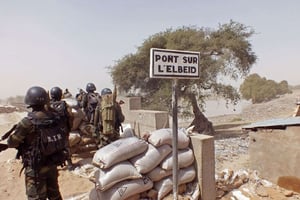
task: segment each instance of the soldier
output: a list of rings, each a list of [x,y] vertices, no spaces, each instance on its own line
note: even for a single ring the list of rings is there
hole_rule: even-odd
[[[100,102],[100,95],[94,91],[96,91],[96,88],[94,84],[94,83],[88,83],[86,87],[86,93],[83,97],[82,102],[82,107],[86,115],[86,116],[88,123],[93,124],[94,124],[95,116],[95,111]]]
[[[8,139],[7,142],[9,148],[18,148],[18,157],[21,156],[25,175],[26,193],[29,200],[46,200],[47,198],[50,200],[61,200],[62,198],[59,190],[58,179],[58,170],[56,166],[63,165],[67,157],[67,152],[65,149],[65,142],[66,140],[65,135],[67,134],[66,130],[65,123],[60,123],[61,121],[57,113],[46,109],[46,106],[49,102],[49,96],[45,89],[39,86],[35,86],[28,89],[25,98],[25,104],[33,110],[17,124],[15,131]]]
[[[68,169],[71,170],[73,169],[73,166],[71,158],[71,153],[69,143],[69,133],[71,130],[73,123],[73,116],[71,107],[69,107],[65,101],[61,99],[63,95],[62,93],[62,89],[58,87],[52,87],[50,91],[50,98],[51,96],[50,103],[50,107],[55,110],[59,114],[66,124],[66,125],[68,128],[68,133],[66,137],[67,138],[66,145],[67,143],[66,149],[67,149],[69,153],[69,157],[67,160]]]
[[[119,102],[116,101],[116,88],[115,88],[113,93],[112,90],[108,88],[104,88],[101,92],[101,105],[98,110],[99,114],[95,116],[99,116],[98,118],[98,122],[100,129],[100,143],[99,147],[105,146],[115,140],[119,139],[120,133],[120,128],[122,128],[122,123],[124,122],[125,118],[122,112],[122,110]]]

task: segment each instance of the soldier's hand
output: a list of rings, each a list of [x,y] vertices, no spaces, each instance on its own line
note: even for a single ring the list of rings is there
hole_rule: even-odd
[[[0,142],[0,152],[5,150],[9,147],[8,146],[7,144],[1,144]]]

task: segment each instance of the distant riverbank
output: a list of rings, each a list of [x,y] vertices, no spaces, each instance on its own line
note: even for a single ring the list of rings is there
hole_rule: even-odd
[[[250,101],[242,100],[236,105],[228,104],[227,106],[225,100],[208,100],[210,101],[206,101],[205,112],[202,113],[204,113],[206,117],[211,117],[224,115],[235,114],[240,114],[246,106],[252,105]]]

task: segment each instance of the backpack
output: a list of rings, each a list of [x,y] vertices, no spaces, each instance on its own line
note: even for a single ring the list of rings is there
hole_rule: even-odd
[[[67,109],[67,105],[65,101],[51,101],[50,103],[50,107],[54,109],[59,115],[60,116],[64,117],[68,116]]]
[[[46,165],[64,165],[64,163],[67,159],[68,155],[68,152],[66,148],[67,136],[67,129],[66,125],[57,114],[53,113],[53,116],[46,118],[41,118],[37,117],[35,113],[29,113],[28,116],[34,127],[35,137],[33,140],[32,144],[26,153],[27,153],[26,159],[23,165],[28,165],[35,169],[41,166]]]
[[[90,112],[94,112],[98,104],[99,98],[98,94],[94,93],[88,93],[87,96],[87,105],[88,109]]]
[[[116,114],[115,103],[113,94],[107,94],[102,96],[101,105],[101,117],[103,129],[102,132],[105,135],[112,134],[116,133],[115,132]]]
[[[70,131],[71,128],[69,122],[69,114],[67,108],[68,110],[67,105],[67,103],[63,100],[59,101],[51,101],[50,103],[50,107],[56,111],[60,117],[62,121],[63,120],[66,123]]]
[[[85,94],[87,95],[87,103],[86,112],[88,119],[88,121],[92,122],[94,121],[94,117],[95,111],[98,105],[99,99],[99,97],[97,93],[89,93]]]

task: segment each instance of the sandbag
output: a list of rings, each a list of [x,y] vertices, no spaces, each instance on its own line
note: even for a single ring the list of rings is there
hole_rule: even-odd
[[[86,122],[82,123],[81,123],[79,127],[79,129],[82,135],[92,136],[94,135],[96,131],[96,127],[94,125],[86,123]]]
[[[97,168],[99,169],[95,172],[96,188],[97,189],[101,191],[104,191],[110,188],[119,182],[129,179],[135,179],[143,177],[129,161],[124,161],[122,162],[117,164],[107,169],[103,169]]]
[[[135,166],[138,172],[144,174],[149,172],[153,169],[160,164],[160,163],[166,156],[172,152],[172,147],[171,149],[170,145],[163,145],[157,148],[150,144],[148,144],[148,150],[143,153],[136,156],[131,159],[130,158],[131,163]]]
[[[72,98],[65,98],[61,100],[64,100],[67,104],[67,105],[73,109],[71,109],[73,117],[73,122],[71,130],[72,131],[78,130],[81,123],[84,120],[85,116],[84,112],[79,108],[78,101],[76,99]]]
[[[139,194],[148,190],[152,188],[153,187],[153,183],[150,179],[146,177],[142,177],[142,178],[130,180],[126,180],[118,183],[109,189],[105,191],[101,191],[96,189],[92,190],[90,194],[90,199],[93,200],[123,200],[132,196],[136,194]]]
[[[76,109],[72,108],[72,113],[74,118],[73,121],[72,127],[71,129],[72,131],[80,129],[79,128],[79,127],[83,121],[85,117],[85,116],[84,112],[80,109]]]
[[[140,199],[140,194],[137,194],[133,195],[125,199],[126,200],[140,200],[141,198]]]
[[[81,141],[81,137],[79,133],[75,132],[71,132],[69,135],[69,143],[70,147],[72,147],[76,145]]]
[[[120,131],[120,137],[122,138],[127,137],[131,137],[135,136],[134,131],[131,127],[131,125],[129,124],[122,124],[123,130],[124,131]]]
[[[172,146],[173,136],[173,134],[172,129],[168,128],[164,128],[166,129],[160,129],[150,132],[150,135],[148,139],[148,142],[157,147],[162,145],[165,144]],[[190,140],[186,133],[186,130],[184,129],[178,129],[178,149],[184,149],[188,147],[189,146]]]
[[[158,192],[158,200],[160,200],[172,191],[173,187],[173,177],[171,176],[169,176],[157,182],[155,182],[154,187]],[[178,175],[178,185],[192,182],[196,176],[196,172],[194,167],[193,165],[187,168],[180,169]]]
[[[112,166],[115,164],[125,160],[129,159],[142,153],[146,151],[148,147],[148,143],[144,140],[140,139],[136,137],[129,137],[125,138],[121,138],[97,150],[93,157],[92,163],[97,166],[104,169]]]
[[[158,167],[155,168],[148,173],[147,174],[148,177],[154,182],[156,182],[170,175],[172,175],[173,171],[171,170],[165,170],[158,166]]]
[[[194,161],[194,155],[192,149],[188,148],[184,149],[178,150],[178,167],[180,168],[184,168],[190,166]],[[173,169],[173,156],[174,155],[170,154],[160,163],[161,168],[166,170],[170,170]]]

